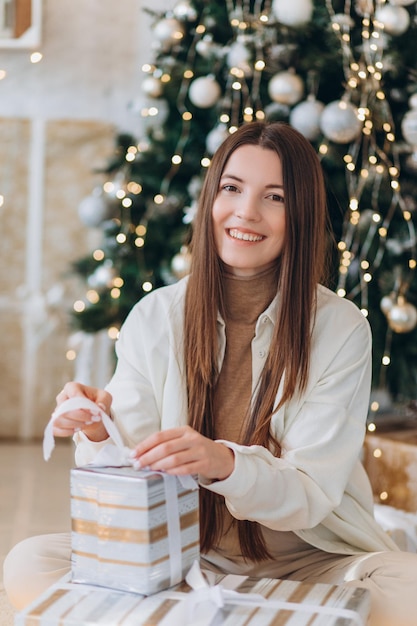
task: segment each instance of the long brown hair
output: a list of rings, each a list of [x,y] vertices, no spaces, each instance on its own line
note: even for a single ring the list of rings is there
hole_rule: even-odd
[[[257,444],[267,447],[279,456],[281,447],[270,432],[271,415],[298,391],[303,391],[307,384],[310,356],[310,340],[315,308],[316,286],[323,278],[325,268],[327,211],[325,186],[321,166],[313,147],[300,133],[285,123],[252,122],[241,127],[227,138],[214,155],[203,185],[192,237],[192,265],[187,288],[185,307],[184,342],[189,424],[208,438],[214,438],[213,393],[219,373],[218,361],[217,316],[223,309],[222,263],[216,251],[212,218],[212,209],[219,189],[220,179],[230,155],[240,146],[250,144],[274,151],[281,161],[285,202],[285,241],[279,260],[279,276],[277,288],[280,293],[279,310],[267,359],[244,425],[244,445]],[[219,540],[222,530],[218,514],[219,497],[203,488],[200,495],[201,528],[201,550],[206,553]],[[241,550],[244,557],[259,561],[269,556],[258,524],[250,521],[237,521]],[[285,376],[282,394],[276,407],[277,389],[285,371]]]

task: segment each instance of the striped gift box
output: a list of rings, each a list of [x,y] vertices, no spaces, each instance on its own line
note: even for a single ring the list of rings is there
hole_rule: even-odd
[[[226,590],[224,607],[220,608],[204,594],[193,606],[195,610],[190,612],[187,601],[194,592],[184,583],[171,590],[145,597],[134,594],[101,589],[81,584],[63,583],[56,585],[16,617],[15,626],[98,626],[197,626],[288,626],[365,626],[369,615],[370,599],[368,590],[322,584],[313,584],[267,579],[253,579],[240,576],[225,576],[219,581],[222,588]],[[226,594],[231,590],[231,598]],[[178,608],[184,608],[179,614]]]
[[[181,581],[199,554],[198,491],[182,486],[177,478],[152,472],[137,471],[129,467],[114,468],[94,467],[84,467],[71,470],[72,560],[72,577],[74,581],[148,595],[167,588]]]

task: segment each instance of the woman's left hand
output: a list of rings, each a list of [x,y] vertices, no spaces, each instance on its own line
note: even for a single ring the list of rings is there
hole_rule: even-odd
[[[185,426],[156,432],[137,445],[132,453],[135,468],[148,468],[152,470],[163,471],[175,475],[198,474],[208,480],[223,480],[230,476],[234,468],[234,455],[233,451],[221,443],[215,442],[199,433],[189,426]]]

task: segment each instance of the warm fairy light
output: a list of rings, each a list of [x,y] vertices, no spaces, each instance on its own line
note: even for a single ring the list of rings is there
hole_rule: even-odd
[[[138,236],[143,236],[146,234],[147,230],[146,226],[142,224],[140,224],[136,227],[135,231]]]
[[[375,223],[379,223],[381,220],[382,219],[380,214],[376,213],[373,213],[372,218],[372,219]]]
[[[265,67],[266,65],[264,61],[262,60],[257,60],[254,65],[256,71],[262,71]]]
[[[346,295],[346,291],[343,289],[341,288],[337,290],[337,295],[340,297],[345,297]]]
[[[375,400],[375,401],[372,402],[370,406],[371,410],[374,412],[378,411],[380,407],[379,402]]]
[[[127,153],[125,156],[125,160],[128,162],[133,162],[135,159],[135,155],[132,153]]]
[[[388,366],[390,363],[390,359],[389,355],[384,355],[382,359],[382,363],[384,366]]]
[[[346,243],[344,241],[340,241],[338,244],[338,249],[341,250],[345,250],[346,248]]]
[[[127,190],[135,195],[137,195],[141,193],[142,191],[142,186],[138,183],[134,181],[132,181],[127,184]]]
[[[74,361],[76,359],[77,355],[76,351],[71,349],[66,352],[66,359],[70,361]]]
[[[371,165],[375,165],[377,163],[377,159],[375,155],[370,155],[368,159],[368,160]]]
[[[101,261],[103,260],[105,256],[104,251],[100,249],[95,249],[92,255],[95,261]]]
[[[188,111],[187,111],[182,114],[182,119],[185,121],[190,121],[192,118],[192,113]]]
[[[113,285],[116,287],[122,287],[124,284],[124,280],[120,277],[115,277],[113,281]]]
[[[42,53],[37,51],[34,51],[30,56],[30,60],[32,64],[35,64],[41,61],[43,57]]]
[[[417,261],[414,259],[410,259],[408,264],[410,269],[415,269],[417,265]]]
[[[164,73],[161,77],[160,79],[162,83],[166,83],[170,82],[171,78],[172,77],[168,74]]]
[[[183,76],[185,77],[183,78],[189,79],[193,78],[194,74],[194,72],[190,69],[186,69],[188,70],[185,70]]]
[[[368,272],[363,275],[363,280],[368,283],[372,281],[372,275]]]
[[[381,238],[385,238],[387,235],[387,229],[384,227],[380,227],[382,228],[379,228],[378,232]]]
[[[85,304],[82,300],[78,300],[74,302],[73,307],[74,311],[78,313],[83,312],[85,309]]]
[[[374,432],[376,431],[376,427],[375,423],[372,422],[368,424],[367,429],[370,432]],[[372,408],[372,404],[371,406],[371,410],[375,411],[379,409],[373,409]],[[379,408],[379,404],[378,407]]]
[[[124,189],[118,189],[115,195],[116,195],[117,198],[121,200],[126,196],[126,193]]]
[[[368,309],[364,308],[361,308],[360,310],[363,316],[366,318],[368,317],[369,313]]]
[[[234,81],[232,84],[232,90],[233,88],[236,92],[237,91],[242,89],[242,84],[238,81]]]
[[[143,291],[148,292],[150,292],[153,288],[153,286],[151,282],[149,281],[145,281],[142,285],[142,287]]]
[[[376,97],[380,100],[384,100],[385,99],[385,95],[383,91],[377,91],[376,93]]]
[[[376,458],[381,458],[382,456],[382,450],[379,448],[375,448],[373,452],[373,456]]]
[[[148,63],[144,63],[146,64],[143,64],[141,69],[142,69],[143,72],[148,73],[154,70],[154,67]]]
[[[103,190],[107,193],[111,193],[113,192],[115,187],[114,183],[110,181],[106,181],[103,185]]]
[[[253,108],[248,106],[249,107],[245,107],[244,112],[245,115],[253,115]]]
[[[141,237],[137,237],[134,242],[136,247],[140,248],[144,246],[145,244],[145,240]]]
[[[205,168],[209,167],[211,160],[207,157],[205,157],[201,159],[201,166]]]
[[[164,196],[161,194],[156,194],[153,200],[155,204],[160,205],[164,202]]]
[[[324,155],[327,154],[328,150],[328,146],[325,144],[321,144],[319,147],[319,152]]]
[[[255,114],[255,116],[257,120],[264,120],[265,118],[265,112],[262,110],[257,110]]]
[[[119,233],[116,237],[116,241],[120,244],[124,244],[126,242],[127,238],[125,234],[123,233]]]
[[[176,154],[172,156],[171,161],[174,165],[178,165],[181,164],[182,160],[182,157],[180,155]]]
[[[355,165],[352,163],[348,163],[346,167],[347,170],[351,172],[353,172],[355,169]]]
[[[88,290],[86,294],[86,297],[89,302],[93,304],[97,304],[98,303],[100,299],[99,295],[96,290]]]
[[[230,116],[228,114],[224,113],[220,115],[220,122],[227,124],[230,120]]]
[[[119,334],[119,329],[116,327],[110,327],[107,332],[109,338],[114,340],[118,338]]]
[[[370,265],[368,261],[366,260],[362,260],[360,266],[361,264],[361,268],[365,270],[369,268]]]
[[[113,299],[117,299],[120,297],[121,291],[119,288],[115,287],[112,290],[111,288],[110,294]]]
[[[365,169],[362,169],[360,173],[361,177],[366,179],[367,177],[368,179],[369,174],[369,170]]]
[[[199,24],[196,28],[196,33],[199,34],[204,34],[206,32],[206,28],[205,25],[201,24]]]
[[[129,208],[131,207],[133,203],[131,198],[125,197],[122,201],[122,206],[125,208]]]
[[[342,275],[346,275],[348,271],[347,267],[341,266],[339,268],[339,273]]]
[[[400,187],[399,182],[396,180],[392,180],[390,184],[392,189],[396,191],[398,191]]]
[[[384,491],[379,494],[380,501],[384,501],[388,499],[388,493],[385,491]]]

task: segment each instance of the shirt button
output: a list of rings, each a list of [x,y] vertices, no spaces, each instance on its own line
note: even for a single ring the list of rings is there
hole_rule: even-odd
[[[265,350],[259,350],[258,354],[260,358],[264,358],[266,353]]]

